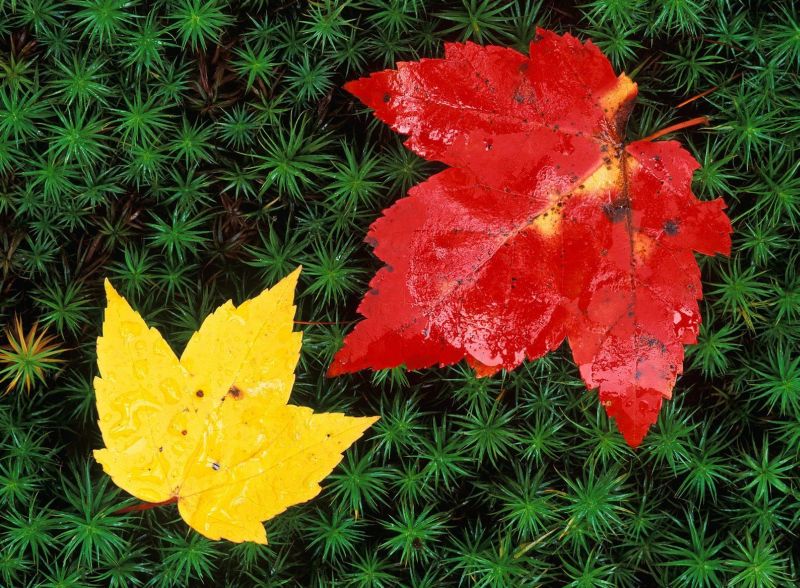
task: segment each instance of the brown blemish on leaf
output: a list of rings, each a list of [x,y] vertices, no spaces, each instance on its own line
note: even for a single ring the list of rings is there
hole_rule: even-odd
[[[667,235],[672,236],[678,234],[679,230],[679,224],[677,220],[667,220],[664,224],[664,230]]]
[[[613,224],[621,221],[626,218],[627,215],[630,211],[630,202],[628,198],[619,198],[603,205],[603,211],[608,218]]]
[[[658,341],[655,337],[651,336],[644,336],[642,340],[645,345],[650,348],[652,348],[656,346],[659,342]]]

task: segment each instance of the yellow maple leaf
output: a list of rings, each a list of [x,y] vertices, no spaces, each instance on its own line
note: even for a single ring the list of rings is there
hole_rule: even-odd
[[[293,298],[300,267],[272,288],[236,307],[229,300],[206,318],[178,359],[157,330],[149,327],[105,279],[107,302],[102,334],[96,343],[100,376],[94,379],[100,428],[106,447],[93,453],[118,486],[146,502],[176,501],[182,518],[193,528],[208,538],[267,543],[263,522],[294,505],[311,499],[321,491],[319,483],[341,461],[343,452],[379,417],[349,417],[339,413],[314,413],[310,408],[288,404],[303,333],[293,331]]]

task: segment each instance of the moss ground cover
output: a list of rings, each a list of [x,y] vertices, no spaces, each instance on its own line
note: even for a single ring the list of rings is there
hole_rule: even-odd
[[[578,3],[524,0],[371,0],[295,2],[199,0],[0,0],[0,325],[0,380],[9,393],[0,400],[0,586],[428,586],[588,586],[783,587],[800,583],[800,274],[800,162],[800,14],[791,1],[687,0],[595,0]],[[345,81],[404,60],[440,55],[444,40],[468,40],[526,48],[538,25],[590,38],[639,84],[640,97],[627,129],[632,140],[696,116],[710,116],[709,126],[676,132],[704,166],[695,176],[695,192],[703,198],[725,197],[735,229],[733,256],[701,260],[706,294],[700,344],[691,348],[674,396],[640,450],[631,451],[581,382],[569,356],[560,352],[491,379],[476,379],[465,366],[409,373],[399,369],[328,379],[323,374],[356,316],[355,307],[378,263],[361,239],[381,210],[437,168],[403,149],[400,140],[340,88]],[[270,546],[209,541],[186,528],[172,506],[119,513],[136,502],[118,490],[93,461],[90,450],[101,446],[94,408],[95,345],[104,306],[102,279],[107,277],[179,351],[208,312],[229,298],[240,302],[276,281],[302,263],[298,318],[306,335],[293,403],[382,418],[326,481],[323,494],[267,523]]]

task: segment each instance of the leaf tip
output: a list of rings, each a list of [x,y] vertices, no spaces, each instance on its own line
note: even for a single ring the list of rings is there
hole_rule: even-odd
[[[119,297],[118,293],[111,283],[108,277],[105,277],[103,282],[104,288],[106,295],[107,301],[111,302],[110,301],[115,298]]]
[[[344,368],[342,363],[337,360],[335,356],[333,361],[326,372],[326,377],[333,378],[347,373]]]
[[[645,428],[647,429],[642,430],[626,431],[622,431],[623,437],[631,449],[638,449],[649,431],[649,427]]]

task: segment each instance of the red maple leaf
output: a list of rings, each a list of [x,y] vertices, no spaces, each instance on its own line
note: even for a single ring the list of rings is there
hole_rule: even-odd
[[[471,44],[445,44],[445,58],[398,63],[398,69],[376,73],[345,85],[395,131],[409,135],[405,145],[424,158],[444,162],[449,168],[414,187],[372,224],[367,239],[385,265],[374,277],[358,311],[365,317],[346,338],[328,374],[405,365],[409,369],[454,363],[465,357],[481,376],[516,367],[526,358],[538,358],[567,340],[587,388],[599,388],[599,398],[631,446],[638,445],[656,420],[663,398],[669,398],[683,363],[685,343],[695,343],[701,319],[697,302],[702,297],[700,274],[693,252],[729,254],[731,228],[722,199],[701,203],[691,192],[692,173],[700,165],[678,142],[641,140],[624,145],[624,128],[638,89],[626,75],[616,76],[607,58],[590,42],[540,29],[528,56],[508,48]]]

